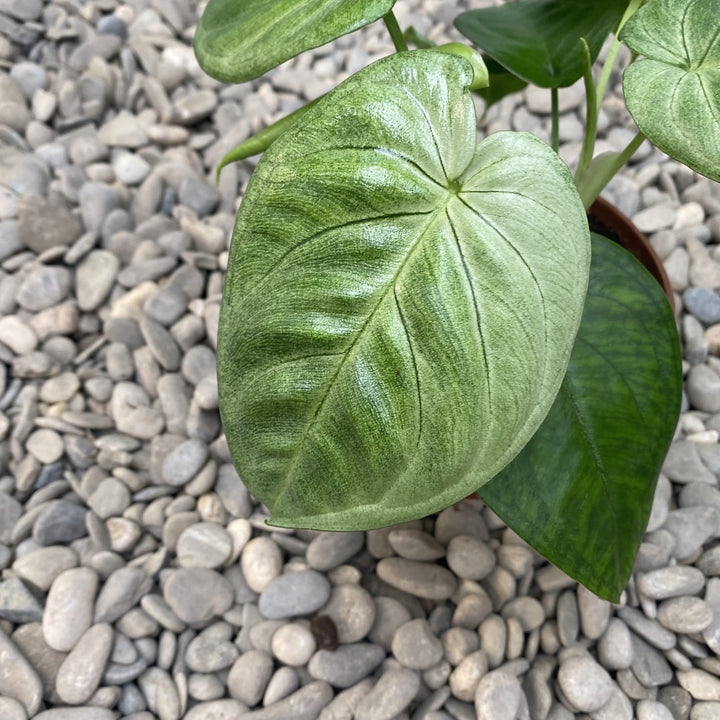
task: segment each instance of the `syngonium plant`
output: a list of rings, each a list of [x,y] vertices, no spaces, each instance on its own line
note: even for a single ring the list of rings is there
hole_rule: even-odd
[[[616,601],[629,577],[647,521],[658,474],[677,423],[682,389],[679,346],[672,310],[654,278],[620,246],[588,230],[586,209],[646,136],[668,154],[714,180],[720,180],[720,0],[528,0],[462,13],[455,24],[485,55],[464,44],[436,47],[409,27],[403,34],[393,13],[393,0],[210,0],[196,30],[195,51],[204,71],[225,82],[248,82],[295,56],[382,18],[398,51],[345,79],[337,88],[239,145],[220,165],[266,150],[246,190],[233,234],[220,316],[218,362],[221,417],[232,456],[245,485],[269,508],[273,525],[331,530],[372,529],[437,512],[475,491],[515,531],[554,563],[599,595]],[[480,92],[488,105],[529,83],[548,88],[552,99],[552,147],[526,132],[498,132],[478,142],[472,92]],[[634,53],[623,82],[627,105],[640,130],[625,150],[593,157],[598,112],[622,42]],[[587,91],[587,133],[575,177],[557,155],[558,89],[582,78]],[[607,38],[612,38],[596,83],[592,66]]]

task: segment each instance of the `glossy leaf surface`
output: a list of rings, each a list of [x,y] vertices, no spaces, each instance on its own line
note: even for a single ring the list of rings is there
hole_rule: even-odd
[[[378,527],[436,512],[468,494],[508,463],[540,425],[561,383],[581,316],[589,264],[589,235],[584,211],[567,168],[547,145],[527,133],[496,133],[477,146],[474,107],[468,90],[473,71],[465,59],[430,49],[386,57],[351,77],[314,106],[271,145],[250,182],[233,234],[220,320],[218,358],[221,417],[234,461],[249,490],[271,509],[271,524],[343,530]]]
[[[379,19],[392,9],[395,0],[210,0],[198,24],[194,40],[195,52],[199,63],[205,72],[220,81],[238,83],[256,78],[285,61],[307,50],[316,48]]]
[[[624,74],[623,85],[627,106],[640,130],[664,152],[713,180],[720,181],[720,0],[651,0],[631,17],[621,34],[621,39],[635,52],[645,57],[629,65]]]
[[[679,342],[672,312],[659,284],[630,254],[606,238],[592,234],[593,250],[589,287],[582,320],[565,379],[550,412],[534,437],[501,473],[477,492],[484,501],[516,532],[552,562],[601,597],[617,601],[630,576],[636,554],[646,528],[656,481],[678,421],[682,384]]]
[[[606,0],[599,2],[592,0],[524,0],[519,2],[507,2],[500,6],[467,11],[456,18],[455,25],[459,31],[515,75],[530,83],[547,88],[569,86],[583,75],[584,52],[579,39],[585,37],[591,52],[591,59],[595,60],[605,39],[620,19],[628,0]]]

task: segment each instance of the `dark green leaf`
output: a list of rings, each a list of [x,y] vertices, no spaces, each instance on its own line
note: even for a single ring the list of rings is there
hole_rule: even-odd
[[[627,5],[627,0],[524,0],[504,4],[500,6],[473,10],[461,14],[456,18],[455,25],[459,31],[515,75],[532,84],[548,88],[569,86],[583,75],[584,55],[579,38],[585,38],[590,49],[592,60],[596,59],[604,41],[620,19]]]
[[[647,523],[656,481],[678,420],[682,385],[679,343],[673,313],[658,283],[630,254],[607,239],[593,234],[590,282],[582,320],[565,379],[546,420],[515,460],[477,493],[516,532],[552,562],[600,596],[616,602],[628,580]]]
[[[663,151],[698,172],[720,182],[720,0],[651,0],[631,17],[621,33],[621,39],[635,52],[646,57],[631,64],[625,71],[623,85],[627,106],[640,130]]]
[[[221,81],[237,83],[256,78],[285,61],[307,50],[316,48],[379,19],[392,10],[395,0],[210,0],[198,24],[194,41],[195,52],[200,65],[206,73]]]
[[[582,205],[567,168],[545,143],[526,133],[495,133],[477,146],[474,107],[468,90],[473,69],[463,58],[431,50],[418,50],[385,58],[352,76],[314,106],[269,147],[251,180],[234,230],[220,320],[218,354],[220,408],[228,443],[237,468],[251,492],[270,508],[272,524],[342,530],[378,527],[436,512],[469,494],[511,460],[542,422],[562,381],[581,314],[589,264],[589,235]]]

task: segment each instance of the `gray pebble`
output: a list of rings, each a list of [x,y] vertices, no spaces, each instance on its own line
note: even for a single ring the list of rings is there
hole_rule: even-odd
[[[268,683],[262,702],[265,707],[270,706],[283,699],[298,689],[300,682],[297,672],[291,667],[283,666],[276,670]]]
[[[173,282],[161,288],[148,298],[144,305],[144,309],[147,315],[154,320],[164,326],[170,326],[180,318],[185,313],[188,301],[186,296],[181,287]]]
[[[720,678],[700,669],[695,668],[687,671],[679,670],[676,674],[677,679],[681,687],[687,691],[695,700],[720,702]]]
[[[619,618],[612,618],[609,622],[605,632],[598,641],[598,656],[603,666],[610,670],[616,670],[629,668],[633,659],[633,649],[630,632],[625,624]]]
[[[209,375],[216,375],[216,360],[215,353],[205,345],[197,345],[188,350],[184,355],[182,359],[182,373],[185,378],[191,385],[195,386],[205,377]]]
[[[633,660],[631,664],[631,669],[633,674],[641,684],[648,688],[666,685],[672,680],[673,672],[664,655],[636,635],[631,632],[631,639],[633,650]]]
[[[99,182],[86,182],[82,187],[79,194],[79,198],[81,213],[86,230],[96,233],[100,232],[105,219],[111,211],[121,207],[122,203],[120,195],[114,188]]]
[[[232,539],[227,531],[219,524],[212,522],[201,522],[192,524],[181,533],[177,541],[176,552],[179,565],[183,567],[197,567],[216,568],[222,566],[228,559],[232,551]]]
[[[689,401],[694,408],[707,412],[714,413],[720,411],[720,377],[710,368],[705,365],[696,365],[691,368],[687,378],[686,389]]]
[[[64,571],[75,567],[78,561],[76,553],[70,547],[58,546],[50,546],[38,549],[17,558],[12,566],[13,572],[42,591],[48,591],[56,577]]]
[[[210,115],[215,109],[217,105],[217,98],[214,92],[210,90],[198,90],[189,93],[176,101],[173,108],[172,117],[172,122],[182,125],[193,125]]]
[[[341,584],[333,588],[328,603],[321,609],[320,613],[329,617],[333,620],[337,631],[337,635],[339,643],[352,643],[357,642],[365,637],[373,626],[376,613],[375,606],[372,596],[360,586],[352,584]]]
[[[506,603],[502,609],[502,617],[506,619],[513,618],[519,620],[524,632],[530,632],[540,627],[545,619],[545,613],[541,603],[537,599],[525,596],[513,599]]]
[[[640,592],[647,597],[656,600],[662,600],[683,595],[693,595],[699,592],[705,585],[705,578],[702,572],[694,567],[677,565],[659,569],[640,575],[637,579],[637,587]]]
[[[98,309],[108,296],[115,282],[120,266],[118,258],[112,253],[105,250],[92,250],[78,265],[76,271],[76,289],[78,304],[81,310],[88,312]]]
[[[4,672],[0,673],[0,697],[9,697],[21,702],[30,717],[34,717],[39,709],[43,694],[42,685],[37,673],[10,638],[0,628],[0,656],[3,660]]]
[[[383,558],[377,565],[376,572],[380,578],[392,586],[416,596],[434,600],[443,600],[449,598],[455,590],[457,582],[451,572],[441,566],[398,558]]]
[[[400,556],[409,560],[424,561],[432,561],[444,557],[445,549],[443,545],[430,535],[422,531],[408,528],[393,529],[388,535],[388,541],[393,550]]]
[[[674,510],[669,513],[663,527],[673,535],[675,543],[672,553],[675,558],[682,561],[694,555],[702,546],[717,530],[720,525],[720,512],[714,508],[702,507],[692,507]]]
[[[227,463],[219,466],[215,488],[216,492],[226,510],[233,516],[237,518],[246,518],[250,516],[252,509],[252,501],[249,493],[246,487],[238,475],[233,465]]]
[[[171,372],[179,369],[181,364],[181,355],[179,347],[168,330],[159,323],[146,316],[142,318],[139,325],[142,334],[153,355],[163,368]]]
[[[82,230],[81,226],[77,218],[58,203],[54,203],[46,199],[30,195],[24,195],[20,200],[18,208],[18,234],[20,242],[26,247],[39,254],[50,248],[57,246],[69,246],[80,237]]]
[[[114,633],[110,625],[102,623],[93,626],[85,632],[63,662],[58,671],[56,682],[56,687],[58,694],[63,701],[75,705],[81,704],[89,700],[98,687],[112,649]]]
[[[111,710],[105,708],[90,706],[81,706],[83,707],[61,708],[55,708],[43,711],[33,717],[33,720],[115,720],[115,713]],[[133,720],[129,715],[125,720]]]
[[[358,705],[355,714],[355,720],[391,720],[409,706],[420,688],[420,680],[416,672],[406,669],[398,669],[385,671],[373,688],[365,695]]]
[[[108,577],[98,595],[95,606],[94,621],[98,623],[113,622],[138,603],[141,597],[152,588],[152,579],[142,568],[129,566],[117,569]]]
[[[612,680],[609,675],[597,662],[587,655],[577,655],[569,658],[561,663],[558,674],[558,682],[563,692],[564,696],[577,712],[593,712],[599,710],[610,698],[613,686]]]
[[[662,602],[658,608],[658,621],[666,628],[676,633],[689,634],[702,632],[712,623],[714,615],[712,610],[705,601],[697,597],[687,596],[670,598]]]
[[[139,677],[139,685],[147,701],[148,707],[157,715],[160,720],[179,720],[182,714],[179,694],[176,684],[167,672],[158,667],[151,667]]]
[[[674,634],[661,626],[656,620],[648,618],[638,609],[626,606],[618,609],[617,614],[628,626],[632,630],[655,647],[661,650],[670,650],[675,646],[676,642]]]
[[[247,706],[236,699],[231,699],[227,698],[206,702],[202,702],[189,709],[184,716],[184,720],[235,720],[247,711]]]
[[[67,296],[70,290],[71,280],[70,272],[63,267],[40,265],[26,275],[18,289],[16,299],[23,308],[32,312],[38,312],[62,302]]]
[[[41,620],[43,613],[42,608],[34,596],[20,579],[16,577],[10,577],[0,583],[0,618],[16,624],[31,622]]]
[[[85,518],[87,509],[66,500],[54,500],[38,515],[33,526],[33,538],[38,545],[44,546],[68,543],[86,535]]]
[[[636,714],[637,720],[673,720],[673,716],[670,710],[662,703],[650,700],[641,700],[636,707]]]
[[[5,720],[26,720],[27,717],[25,709],[21,702],[10,697],[0,697],[0,716]]]
[[[0,494],[0,542],[8,544],[11,540],[13,528],[23,513],[23,506],[10,495],[4,492]]]
[[[131,495],[129,490],[125,484],[113,477],[109,477],[101,481],[94,492],[90,495],[87,502],[89,506],[100,518],[105,519],[115,516],[119,516],[131,504]]]
[[[181,203],[195,212],[200,218],[210,214],[215,210],[221,199],[220,193],[211,186],[196,177],[191,176],[185,178],[180,184],[178,191],[178,198]]]
[[[308,671],[313,678],[325,681],[336,687],[346,688],[355,684],[370,674],[385,658],[385,650],[377,645],[366,643],[354,643],[340,646],[336,651],[318,650],[312,657],[308,665]]]
[[[583,586],[578,586],[577,593],[578,608],[579,612],[581,629],[584,636],[593,640],[597,640],[606,631],[610,617],[612,608],[610,603],[606,600],[600,598]]]
[[[200,470],[205,463],[208,453],[207,447],[201,440],[191,439],[182,442],[173,449],[164,459],[161,472],[163,481],[173,486],[183,485],[193,478]]]
[[[676,209],[672,204],[659,204],[644,209],[632,217],[633,222],[642,233],[653,233],[672,226],[675,221]]]
[[[707,325],[711,325],[720,322],[720,297],[716,293],[709,289],[700,287],[695,287],[687,289],[683,294],[683,302],[688,311],[692,313],[696,318]]]
[[[374,623],[369,633],[369,639],[374,643],[390,650],[393,637],[397,629],[402,625],[411,619],[410,611],[400,602],[394,598],[383,596],[378,596],[373,599],[376,610]]]
[[[254,538],[248,542],[243,549],[241,557],[241,567],[248,586],[257,593],[262,593],[269,584],[281,574],[282,568],[282,554],[278,546],[267,536],[262,535]],[[269,618],[274,619],[281,616],[265,616]]]
[[[227,679],[228,689],[231,696],[251,707],[257,705],[262,698],[273,671],[273,660],[266,652],[253,649],[242,654],[233,664]]]
[[[206,568],[183,568],[171,571],[163,587],[163,597],[171,609],[180,620],[187,623],[206,622],[216,615],[220,615],[230,609],[234,600],[234,593],[231,585],[221,574]]]
[[[451,570],[460,578],[472,580],[479,580],[488,576],[496,565],[496,559],[494,553],[486,544],[475,537],[468,535],[456,535],[450,541],[447,548],[447,563]]]
[[[325,572],[334,568],[352,558],[362,547],[364,543],[364,532],[326,532],[318,535],[311,541],[307,549],[306,558],[310,567],[319,571]]]
[[[268,584],[261,593],[258,607],[263,616],[269,619],[278,619],[310,614],[320,609],[328,601],[330,594],[330,585],[324,576],[313,570],[307,570],[284,574],[277,577]]]
[[[515,675],[501,670],[494,670],[483,677],[479,683],[475,695],[475,707],[477,715],[477,720],[513,720],[517,718],[523,704],[524,696],[520,683]]]
[[[282,664],[293,666],[303,666],[309,661],[316,649],[316,640],[307,625],[299,623],[288,623],[279,627],[272,635],[271,644],[272,653]]]
[[[679,440],[672,443],[663,466],[663,472],[669,479],[681,483],[700,481],[715,485],[716,481],[714,476],[702,461],[698,448],[698,443],[686,440]]]
[[[395,631],[391,646],[394,657],[405,667],[416,670],[426,670],[436,664],[443,656],[443,644],[432,632],[427,620],[418,618],[406,622]]]

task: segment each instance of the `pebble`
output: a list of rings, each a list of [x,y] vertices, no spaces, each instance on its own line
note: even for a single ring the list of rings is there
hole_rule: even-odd
[[[27,581],[40,590],[47,592],[60,573],[76,566],[78,561],[76,553],[70,547],[58,546],[50,546],[38,549],[18,557],[12,565],[12,570],[21,578]]]
[[[17,229],[20,243],[38,255],[55,246],[65,247],[69,246],[79,238],[82,232],[82,228],[77,218],[60,204],[34,195],[25,195],[20,198],[18,209],[18,222]]]
[[[87,510],[79,505],[66,500],[54,500],[49,503],[47,507],[38,514],[33,526],[33,539],[39,545],[44,546],[68,543],[86,535],[85,518]]]
[[[408,528],[391,530],[388,535],[388,541],[393,550],[400,556],[409,560],[424,561],[433,561],[445,556],[445,547],[429,534],[422,531]]]
[[[405,669],[398,669],[385,671],[372,689],[365,695],[358,705],[355,712],[355,720],[390,720],[407,708],[419,690],[420,684],[419,676],[411,670]]]
[[[271,644],[272,653],[282,663],[292,666],[304,666],[310,659],[316,649],[315,637],[307,626],[299,623],[289,623],[278,628],[272,637]]]
[[[443,656],[443,644],[433,633],[426,619],[418,618],[405,623],[397,629],[392,640],[391,649],[396,659],[405,667],[417,670],[426,670],[436,664]]]
[[[606,670],[590,657],[585,655],[572,656],[561,663],[558,673],[558,682],[565,697],[575,710],[581,712],[593,712],[598,710],[607,703],[610,698],[613,686],[612,680]]]
[[[336,687],[345,688],[355,684],[371,673],[385,658],[385,652],[383,648],[369,643],[351,643],[346,645],[342,645],[336,650],[318,650],[312,657],[308,665],[308,670],[311,676],[318,680],[323,680]]]
[[[637,579],[637,587],[640,592],[647,597],[656,600],[662,600],[683,595],[696,594],[705,586],[705,577],[701,571],[691,566],[675,565],[659,569],[640,575]]]
[[[676,633],[689,634],[702,632],[712,623],[714,615],[712,610],[705,601],[698,597],[686,596],[672,598],[664,601],[658,606],[658,621],[666,628]]]
[[[44,639],[51,648],[58,651],[70,651],[92,623],[94,603],[98,585],[98,574],[90,568],[80,567],[66,570],[57,575],[49,590],[42,622]]]
[[[107,298],[115,282],[120,266],[118,258],[111,252],[99,249],[91,251],[77,266],[75,282],[78,305],[83,312],[90,312],[99,308]]]
[[[688,399],[693,407],[699,410],[713,413],[720,410],[720,377],[710,368],[704,365],[695,365],[691,369],[687,379],[687,383],[686,387]]]
[[[242,654],[233,664],[227,679],[228,689],[232,697],[251,707],[259,703],[262,698],[273,671],[273,660],[265,651],[252,649]]]
[[[206,445],[201,440],[189,439],[178,444],[163,460],[161,472],[162,480],[172,486],[177,486],[185,484],[197,474],[203,466],[207,458],[208,452]]]
[[[447,562],[449,567],[458,577],[471,580],[479,580],[487,577],[494,568],[496,563],[495,555],[487,545],[475,537],[467,535],[456,535],[450,541],[447,548]]]
[[[515,720],[520,712],[524,697],[520,683],[515,675],[501,670],[493,670],[480,679],[474,698],[477,720]]]
[[[21,580],[15,577],[11,577],[0,583],[0,618],[16,624],[36,621],[42,619],[42,608],[36,599]]]
[[[318,535],[309,543],[306,553],[306,557],[309,567],[322,572],[326,572],[342,564],[354,556],[363,547],[365,535],[361,532],[326,532]]]
[[[189,709],[184,716],[184,720],[234,720],[247,711],[247,706],[238,700],[226,698],[207,702],[202,702]]]
[[[370,594],[364,589],[357,585],[351,584],[341,584],[333,588],[328,603],[319,611],[334,622],[337,634],[337,638],[340,643],[352,643],[357,642],[366,637],[373,626],[376,614],[375,604]]]
[[[720,701],[720,679],[713,675],[705,671],[698,669],[685,670],[677,670],[676,676],[679,684],[684,689],[696,700],[717,702]]]
[[[66,298],[70,290],[71,282],[70,272],[64,267],[49,266],[41,265],[29,272],[19,286],[16,297],[18,304],[25,309],[32,312],[38,312],[60,303]]]
[[[279,548],[269,537],[260,536],[250,540],[243,549],[241,557],[241,567],[248,586],[257,593],[262,593],[269,584],[282,573],[282,554]]]
[[[175,615],[182,621],[189,624],[206,622],[216,615],[220,615],[230,609],[234,600],[234,594],[232,586],[227,579],[212,569],[193,567],[173,570],[169,575],[163,587],[163,598]]]
[[[202,522],[190,525],[180,535],[177,542],[176,551],[178,562],[182,567],[197,567],[216,568],[222,566],[228,559],[232,551],[232,539],[228,532],[219,524],[212,522]]]
[[[707,325],[711,325],[720,322],[720,296],[710,289],[698,287],[696,288],[690,288],[683,293],[683,302],[686,309],[694,315],[699,320]]]
[[[69,704],[77,705],[87,702],[98,688],[99,684],[112,649],[114,634],[112,627],[104,622],[90,627],[80,638],[63,662],[58,671],[56,682],[56,687],[58,694],[62,700]]]
[[[111,710],[104,708],[92,706],[82,706],[84,707],[60,708],[55,708],[44,711],[34,716],[33,720],[115,720],[115,713]],[[126,720],[150,720],[147,718],[133,718],[130,716],[126,716]]]
[[[453,594],[457,585],[457,581],[451,572],[441,566],[399,558],[392,557],[382,559],[377,565],[376,571],[378,576],[390,585],[418,597],[434,600],[445,600]]]
[[[39,710],[43,695],[42,685],[37,673],[10,638],[0,628],[0,657],[3,661],[4,671],[0,673],[0,697],[7,697],[15,699],[21,703],[30,717],[34,717]]]
[[[455,668],[449,678],[449,686],[453,696],[465,702],[473,702],[481,678],[486,675],[488,668],[487,654],[482,650],[477,650],[465,656]]]
[[[268,619],[278,619],[306,615],[313,613],[325,605],[330,595],[330,584],[324,576],[313,570],[301,570],[297,572],[280,575],[269,582],[260,595],[258,607],[263,616]]]

